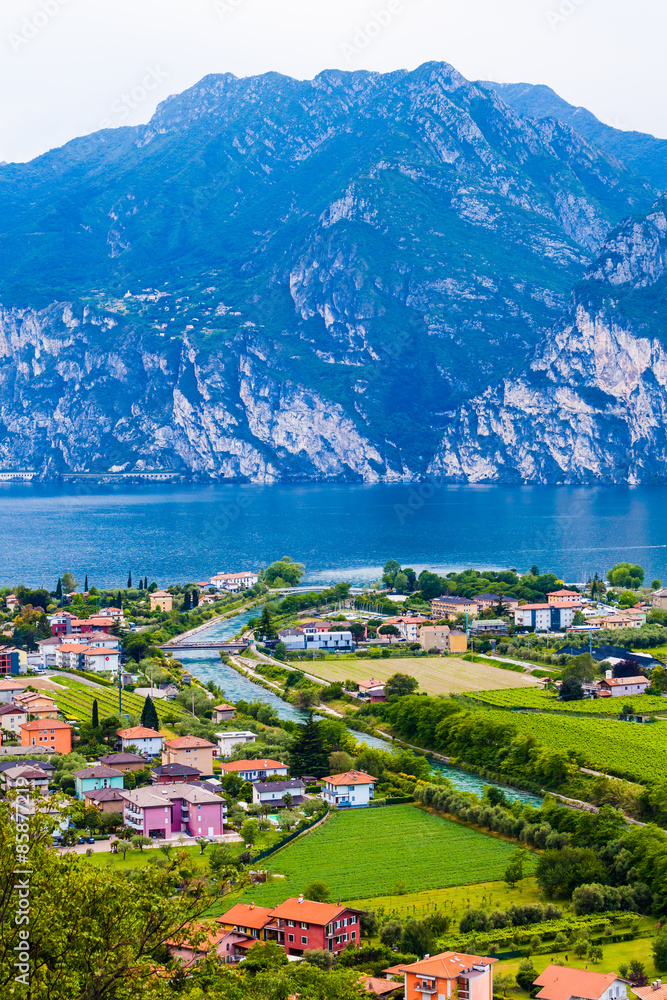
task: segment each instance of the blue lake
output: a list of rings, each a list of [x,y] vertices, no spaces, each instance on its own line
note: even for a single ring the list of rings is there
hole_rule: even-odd
[[[135,578],[146,575],[160,584],[206,579],[212,573],[260,566],[286,553],[307,565],[307,581],[325,583],[345,578],[359,584],[377,579],[383,561],[392,557],[418,570],[425,567],[445,571],[469,567],[527,569],[533,564],[555,571],[569,582],[580,582],[595,571],[603,573],[618,561],[627,560],[644,565],[648,582],[655,576],[667,581],[667,487],[465,486],[423,484],[409,485],[233,485],[149,486],[29,485],[0,484],[0,559],[2,583],[55,586],[57,576],[69,568],[82,583],[85,573],[96,586],[124,586],[130,568]]]

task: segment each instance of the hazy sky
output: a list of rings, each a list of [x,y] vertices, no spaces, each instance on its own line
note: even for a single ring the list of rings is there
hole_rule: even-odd
[[[468,78],[548,84],[571,103],[584,105],[609,124],[667,137],[666,67],[667,7],[663,0],[477,0],[145,0],[2,0],[0,7],[0,86],[0,160],[26,160],[75,136],[105,127],[146,122],[160,100],[191,85],[206,74],[220,72],[248,75],[274,70],[307,79],[326,68],[389,70],[414,67],[427,60],[448,60]]]

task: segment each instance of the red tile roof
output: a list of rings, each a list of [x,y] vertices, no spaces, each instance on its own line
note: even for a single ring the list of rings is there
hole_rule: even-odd
[[[598,1000],[613,983],[619,978],[615,973],[606,974],[555,965],[549,965],[539,977],[535,980],[534,985],[544,987],[536,996],[545,1000],[568,1000],[572,997],[582,998],[582,1000]]]
[[[160,733],[152,729],[141,726],[136,726],[123,730],[117,731],[117,735],[123,739],[129,740],[136,739],[144,739],[161,737]]]
[[[342,785],[351,785],[356,784],[360,785],[373,784],[377,783],[379,779],[366,773],[353,769],[347,772],[322,778],[322,781],[327,782],[335,786]]]
[[[50,719],[35,720],[21,725],[21,730],[32,731],[48,728],[49,729],[72,729],[72,727],[66,723],[59,720],[50,718]]]
[[[220,924],[261,930],[274,919],[270,908],[248,904],[238,903],[216,920]]]
[[[190,735],[167,740],[164,741],[164,746],[171,749],[212,748],[216,745],[202,738]]]
[[[324,926],[337,918],[343,912],[352,909],[345,905],[316,902],[299,898],[290,897],[271,911],[273,918],[288,919],[310,923],[320,926]],[[356,913],[361,912],[353,909],[351,911]]]
[[[448,979],[455,979],[465,970],[471,969],[473,965],[490,965],[498,961],[498,959],[455,952],[445,952],[411,964],[392,967],[383,971],[391,974],[407,972]]]
[[[286,769],[288,766],[281,762],[269,759],[250,760],[244,759],[221,764],[222,769],[228,771],[248,771],[272,769]]]

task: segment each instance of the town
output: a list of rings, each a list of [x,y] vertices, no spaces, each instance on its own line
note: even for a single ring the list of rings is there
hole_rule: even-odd
[[[659,875],[637,868],[645,850],[667,857],[667,820],[661,767],[667,748],[661,717],[667,685],[667,592],[658,580],[644,588],[642,568],[625,562],[583,584],[566,584],[553,573],[471,570],[442,577],[388,561],[375,587],[355,588],[346,582],[310,589],[302,583],[304,567],[287,557],[263,569],[224,573],[188,585],[147,583],[104,591],[64,573],[53,591],[4,588],[1,627],[6,644],[0,650],[0,812],[3,824],[25,823],[50,878],[68,880],[64,860],[130,897],[140,878],[159,873],[168,896],[180,884],[178,904],[142,959],[142,970],[188,992],[204,975],[240,977],[249,996],[271,974],[295,989],[323,978],[341,995],[482,997],[539,995],[547,1000],[660,996],[667,958]],[[604,826],[627,859],[621,874],[607,848],[592,862]],[[229,696],[237,684],[251,697]]]

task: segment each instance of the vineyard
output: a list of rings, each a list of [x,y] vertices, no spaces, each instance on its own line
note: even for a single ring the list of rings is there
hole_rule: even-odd
[[[97,700],[100,719],[118,714],[118,694],[116,689],[83,685],[69,677],[59,677],[58,682],[65,690],[54,691],[53,696],[61,712],[69,719],[75,719],[81,722],[90,722],[92,715],[93,700]],[[124,714],[139,718],[145,700],[141,697],[130,692],[123,692],[121,698],[122,710]],[[160,720],[166,711],[187,714],[181,705],[171,702],[167,703],[157,698],[154,700]]]
[[[522,687],[502,690],[493,690],[481,691],[470,697],[474,701],[500,708],[532,708],[547,712],[579,713],[598,716],[618,716],[624,704],[630,704],[636,714],[642,715],[663,712],[667,715],[667,699],[658,696],[638,695],[619,698],[601,698],[572,702],[562,702],[553,694],[539,689]]]
[[[508,726],[514,725],[520,732],[534,736],[536,740],[552,749],[566,752],[571,749],[581,754],[588,766],[603,772],[641,782],[654,780],[667,771],[667,722],[640,724],[615,720],[570,717],[554,714],[493,712],[501,716]]]
[[[344,811],[333,814],[324,824],[280,851],[266,862],[268,869],[286,877],[252,888],[252,899],[260,905],[273,905],[288,896],[297,896],[313,879],[321,879],[328,885],[333,899],[364,898],[388,893],[475,883],[501,878],[514,845],[472,830],[411,805],[401,805],[382,808]]]

